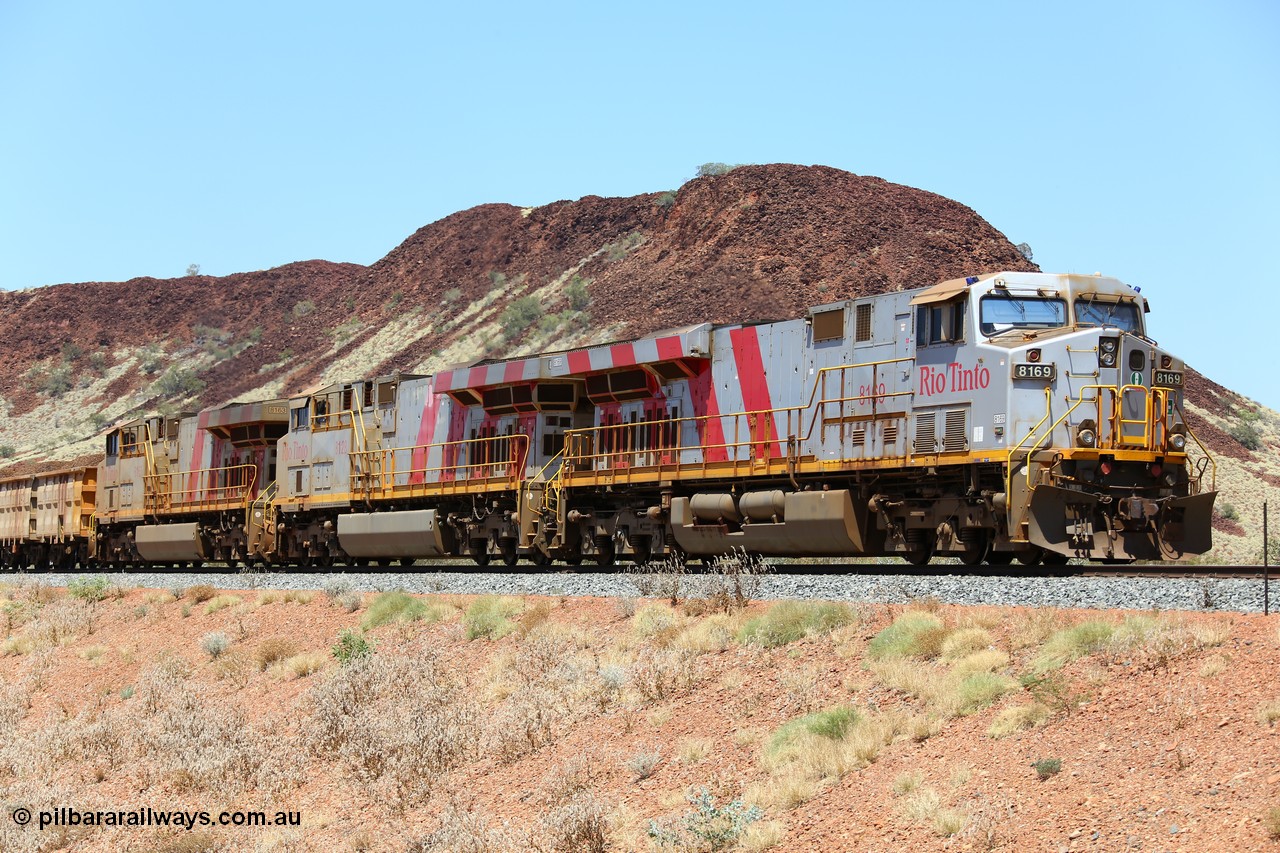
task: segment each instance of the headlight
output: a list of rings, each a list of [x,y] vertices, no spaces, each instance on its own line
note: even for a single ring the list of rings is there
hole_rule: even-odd
[[[1105,353],[1114,353],[1117,347],[1117,341],[1113,338],[1102,338],[1100,342],[1101,350]]]
[[[1114,367],[1116,362],[1116,356],[1114,351],[1104,351],[1100,357],[1101,364],[1105,367]]]
[[[1168,445],[1170,449],[1176,452],[1184,452],[1186,444],[1186,436],[1181,433],[1174,433],[1169,436]]]
[[[1077,429],[1076,436],[1077,445],[1082,447],[1091,448],[1095,447],[1097,443],[1096,424],[1092,419],[1087,419],[1082,421]]]

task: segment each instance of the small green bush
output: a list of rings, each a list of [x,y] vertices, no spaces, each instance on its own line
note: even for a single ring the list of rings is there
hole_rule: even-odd
[[[673,823],[665,825],[651,820],[647,829],[648,838],[660,849],[719,852],[734,849],[750,825],[759,820],[763,814],[759,807],[737,800],[721,805],[717,804],[707,788],[703,787],[696,793],[688,795],[687,799],[692,809]]]
[[[1032,766],[1041,780],[1045,780],[1061,771],[1062,763],[1060,759],[1054,758],[1046,758],[1035,761]]]
[[[1237,421],[1227,430],[1229,435],[1245,448],[1252,451],[1260,450],[1262,446],[1262,438],[1258,423],[1263,419],[1261,414],[1258,410],[1244,409],[1233,411]]]
[[[1040,653],[1032,663],[1032,672],[1041,673],[1058,668],[1068,663],[1105,647],[1116,629],[1111,623],[1095,620],[1089,620],[1068,628],[1057,631],[1046,640]]]
[[[583,311],[590,305],[590,296],[587,289],[587,281],[575,273],[570,280],[565,292],[570,308],[574,311]]]
[[[771,648],[788,644],[809,635],[824,635],[854,622],[856,618],[852,609],[846,605],[827,602],[784,601],[774,605],[764,614],[748,620],[739,633],[738,638],[740,642],[756,644]]]
[[[73,388],[71,364],[62,363],[42,374],[37,389],[51,397],[59,397]]]
[[[989,672],[975,672],[962,679],[957,687],[958,701],[957,710],[960,715],[970,714],[987,707],[1002,696],[1019,687],[1018,682],[1008,676]]]
[[[462,294],[460,288],[454,287],[445,291],[442,296],[442,303],[445,305],[449,305],[458,300]]]
[[[468,608],[463,617],[464,634],[468,640],[483,638],[497,640],[511,633],[518,626],[510,619],[522,610],[519,601],[510,598],[495,596],[482,596],[473,602]]]
[[[947,634],[942,620],[934,614],[923,611],[913,610],[902,614],[890,625],[878,633],[867,646],[867,657],[873,659],[885,659],[899,657],[933,658],[940,654]]]
[[[788,747],[805,734],[809,734],[835,741],[842,739],[859,720],[859,713],[851,706],[837,706],[825,710],[809,714],[788,722],[775,731],[771,737],[766,748],[766,753],[775,755]]]
[[[368,608],[360,626],[367,631],[393,621],[409,622],[419,620],[426,614],[427,606],[422,600],[414,598],[400,590],[381,593]]]
[[[525,296],[517,299],[508,305],[501,315],[499,320],[504,336],[508,339],[513,339],[517,337],[542,317],[544,312],[540,303],[534,296]]]
[[[204,390],[206,383],[197,377],[193,370],[174,366],[169,368],[156,382],[153,387],[154,394],[164,398],[183,398],[197,394]]]
[[[673,206],[677,196],[677,191],[669,190],[661,193],[655,201],[655,206],[665,211]]]
[[[697,169],[697,177],[716,176],[726,174],[735,167],[728,164],[720,162],[709,162],[700,165]]]
[[[16,448],[11,444],[0,445],[0,458],[10,458],[14,456],[16,452]]]
[[[68,592],[71,597],[90,602],[97,602],[105,599],[108,582],[104,575],[76,578],[68,584]]]
[[[362,659],[368,658],[373,652],[373,647],[363,634],[349,628],[340,633],[337,641],[330,651],[339,664],[345,666]]]
[[[213,658],[219,657],[230,645],[230,641],[226,634],[219,632],[212,632],[204,635],[201,640],[201,648]]]
[[[1239,514],[1237,509],[1230,503],[1223,503],[1218,508],[1218,514],[1221,518],[1234,521],[1239,519]]]

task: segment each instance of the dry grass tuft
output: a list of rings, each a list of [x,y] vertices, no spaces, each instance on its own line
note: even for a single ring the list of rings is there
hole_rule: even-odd
[[[1262,703],[1256,710],[1256,718],[1260,724],[1268,726],[1274,725],[1278,721],[1280,721],[1280,699],[1277,699]]]
[[[323,670],[329,662],[329,656],[322,652],[304,652],[299,654],[295,654],[273,666],[270,672],[274,673],[291,675],[295,678],[303,678]]]
[[[207,601],[204,608],[204,613],[207,615],[229,607],[237,605],[241,603],[241,599],[237,596],[229,594],[220,594]]]
[[[674,648],[697,653],[713,653],[725,651],[732,645],[745,620],[739,612],[734,614],[715,614],[703,619],[698,620],[681,631],[672,642]]]
[[[993,644],[993,639],[990,633],[983,628],[971,627],[956,630],[946,636],[941,645],[940,656],[944,662],[953,663],[974,653],[989,649]]]
[[[258,646],[254,654],[254,658],[260,671],[264,671],[274,664],[298,654],[297,644],[287,638],[273,637],[262,641]]]
[[[766,781],[748,787],[744,795],[746,799],[769,809],[789,811],[813,799],[825,786],[823,780],[812,776],[800,768],[794,768],[789,770],[774,774]]]
[[[892,785],[893,793],[897,796],[903,796],[911,793],[917,790],[923,782],[923,776],[921,772],[917,770],[904,773],[896,777]]]
[[[690,765],[700,763],[711,753],[713,746],[711,739],[703,737],[691,737],[681,740],[677,746],[676,755],[678,760],[683,764]]]
[[[967,823],[967,817],[963,812],[943,807],[941,799],[935,790],[928,788],[920,788],[905,798],[902,807],[902,814],[910,823],[931,828],[939,836],[950,837],[961,831]]]
[[[781,843],[786,835],[785,825],[779,821],[759,821],[748,826],[738,841],[738,847],[746,853],[758,853],[762,851],[771,849]]]
[[[666,645],[674,638],[681,623],[681,617],[668,605],[661,603],[650,603],[638,608],[631,620],[631,633],[638,638],[652,640],[661,645]]]
[[[201,584],[190,587],[186,592],[187,597],[194,603],[203,603],[212,599],[218,594],[215,588],[207,584]]]
[[[1230,659],[1228,655],[1222,654],[1215,654],[1206,658],[1199,670],[1199,674],[1205,678],[1214,678],[1226,671],[1229,667]]]
[[[1027,705],[1020,705],[1004,709],[996,716],[988,730],[988,735],[993,738],[1003,738],[1021,731],[1030,729],[1044,722],[1049,716],[1049,709],[1040,703],[1034,703]]]
[[[1263,823],[1268,836],[1272,840],[1280,840],[1280,805],[1269,809],[1264,816]]]

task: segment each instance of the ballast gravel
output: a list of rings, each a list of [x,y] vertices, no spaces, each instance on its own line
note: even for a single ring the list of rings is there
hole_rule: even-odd
[[[866,574],[854,575],[809,575],[788,573],[759,575],[755,598],[766,600],[801,599],[903,604],[927,598],[948,604],[1102,609],[1263,612],[1264,584],[1261,578],[1129,578]],[[424,569],[417,571],[379,572],[173,572],[105,573],[108,581],[123,587],[170,589],[202,584],[229,590],[308,590],[347,589],[362,592],[401,590],[412,593],[635,597],[653,594],[663,579],[646,584],[647,575],[626,573],[509,572]],[[85,573],[51,573],[11,576],[23,581],[65,586]],[[684,576],[687,594],[695,594],[703,576]],[[1271,608],[1280,607],[1280,582],[1278,578],[1271,591]]]

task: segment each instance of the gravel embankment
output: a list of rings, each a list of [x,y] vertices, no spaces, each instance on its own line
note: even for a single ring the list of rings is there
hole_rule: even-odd
[[[946,604],[1113,609],[1258,612],[1263,611],[1263,583],[1261,579],[1051,578],[1018,577],[877,575],[814,575],[788,574],[760,576],[757,599],[809,599],[901,604],[930,597]],[[349,573],[304,573],[270,572],[248,573],[191,572],[105,574],[109,581],[121,586],[168,589],[206,583],[220,589],[322,589],[340,587],[366,592],[399,589],[414,593],[429,593],[633,597],[656,593],[658,583],[646,584],[644,575],[575,573],[506,573],[471,571],[420,571],[411,572]],[[64,586],[82,573],[52,573],[8,576],[11,582]],[[695,575],[684,578],[689,594],[697,594],[701,585],[714,582],[712,578]],[[1280,582],[1276,580],[1271,591],[1271,609],[1280,608]]]

